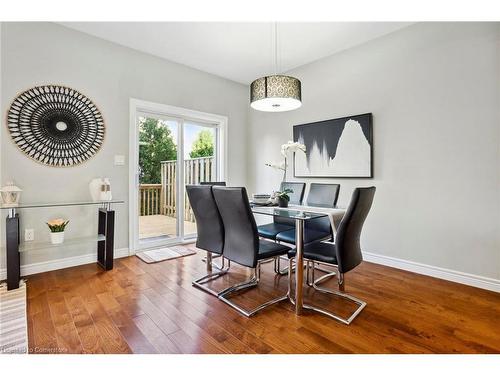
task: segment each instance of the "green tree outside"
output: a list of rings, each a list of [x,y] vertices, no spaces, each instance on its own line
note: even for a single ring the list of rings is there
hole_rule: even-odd
[[[161,161],[177,160],[177,148],[172,134],[170,128],[161,121],[153,118],[140,118],[139,127],[139,164],[141,172],[139,180],[141,184],[161,184]],[[200,131],[192,145],[192,148],[189,154],[190,158],[208,157],[214,155],[214,139],[213,132],[209,129]]]
[[[161,183],[161,161],[176,160],[177,156],[177,148],[169,128],[159,120],[151,118],[141,118],[139,125],[139,165],[141,169],[140,180],[140,184],[157,184]]]
[[[198,136],[192,145],[192,149],[189,155],[191,158],[208,157],[214,155],[214,148],[213,131],[206,129],[208,130],[203,130],[198,133]]]

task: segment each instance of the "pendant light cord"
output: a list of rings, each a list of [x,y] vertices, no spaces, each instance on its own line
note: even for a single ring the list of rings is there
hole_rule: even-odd
[[[274,51],[275,58],[274,61],[274,74],[276,75],[278,72],[278,29],[277,22],[275,22],[274,27]]]

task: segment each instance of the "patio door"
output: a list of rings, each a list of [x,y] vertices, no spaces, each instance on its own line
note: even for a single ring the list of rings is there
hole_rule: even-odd
[[[173,107],[139,101],[131,100],[131,124],[130,169],[131,182],[130,187],[130,247],[135,252],[147,249],[171,245],[193,240],[196,236],[196,223],[186,194],[185,185],[209,181],[218,181],[224,178],[223,142],[225,118],[218,116],[206,114]]]

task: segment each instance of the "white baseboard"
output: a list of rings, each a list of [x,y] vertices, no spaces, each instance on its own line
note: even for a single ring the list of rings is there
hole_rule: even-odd
[[[368,252],[363,252],[363,257],[365,261],[379,264],[416,273],[463,284],[500,293],[500,280],[481,276],[443,268],[391,257]]]
[[[44,272],[87,264],[94,263],[97,261],[97,254],[86,254],[83,255],[59,259],[23,265],[21,265],[21,276],[25,276]],[[115,249],[114,259],[129,256],[129,248],[122,248],[120,249]],[[4,280],[7,278],[6,269],[0,269],[0,280]]]

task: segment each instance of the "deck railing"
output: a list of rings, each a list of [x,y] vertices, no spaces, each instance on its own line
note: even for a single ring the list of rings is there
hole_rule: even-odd
[[[141,184],[139,191],[139,212],[140,216],[157,215],[162,214],[161,206],[162,188],[162,184]]]
[[[139,208],[141,216],[150,215],[159,215],[176,216],[176,193],[177,161],[161,161],[161,184],[141,184],[139,191]],[[185,184],[196,184],[206,181],[212,181],[216,179],[216,166],[214,157],[203,157],[201,158],[185,159],[184,164],[184,174]],[[184,195],[184,220],[194,222],[194,216],[186,194]]]

